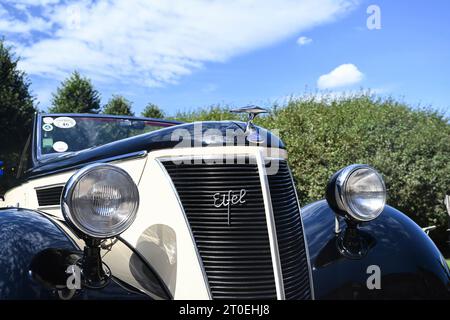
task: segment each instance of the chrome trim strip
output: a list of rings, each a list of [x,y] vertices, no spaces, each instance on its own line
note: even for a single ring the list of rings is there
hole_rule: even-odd
[[[48,176],[48,175],[60,173],[79,169],[87,165],[98,163],[107,163],[121,160],[137,158],[145,157],[146,156],[148,152],[145,150],[141,151],[139,151],[122,155],[120,155],[108,158],[96,160],[80,164],[51,171],[27,177],[27,180],[31,180],[39,178],[43,176]]]
[[[291,178],[291,182],[293,186],[297,203],[297,205],[299,209],[300,219],[302,227],[303,232],[303,236],[305,247],[305,252],[306,252],[308,268],[310,281],[311,295],[312,300],[315,300],[314,286],[313,281],[311,261],[310,257],[309,250],[306,233],[305,230],[301,213],[301,207],[300,205],[296,187],[292,172],[289,166],[288,167],[289,173]]]
[[[254,152],[243,152],[235,153],[219,152],[215,154],[211,153],[212,154],[196,154],[174,155],[166,155],[157,158],[163,162],[169,161],[198,160],[207,160],[205,161],[214,160],[222,160],[221,156],[225,162],[229,159],[252,158],[256,160],[254,156]],[[270,156],[266,155],[267,150],[263,150],[263,158],[267,161],[277,160],[280,161],[286,160],[286,158],[278,156]]]
[[[36,134],[32,136],[36,136],[36,138],[33,142],[33,149],[37,152],[33,152],[34,154],[33,153],[34,158],[33,161],[39,162],[39,161],[41,157],[41,143],[40,145],[41,138],[42,118],[42,116],[38,113],[36,113],[36,118],[35,126],[33,130]]]
[[[170,185],[171,188],[175,195],[180,208],[182,212],[185,223],[188,230],[195,250],[197,257],[198,262],[200,266],[204,281],[205,286],[208,294],[209,300],[212,300],[212,296],[210,288],[209,283],[203,263],[199,252],[188,220],[183,206],[180,199],[177,191],[170,176],[162,163],[162,159],[154,159],[160,167],[162,171]]]
[[[262,151],[258,151],[256,158],[260,178],[261,186],[264,202],[266,216],[266,220],[268,229],[270,246],[272,259],[277,296],[278,300],[285,300],[285,296],[284,285],[281,266],[275,223],[271,198],[268,180],[265,165],[264,157]]]
[[[34,188],[36,191],[41,190],[42,190],[58,187],[64,187],[65,184],[63,183],[59,183],[55,184],[47,185],[43,186],[39,186]]]
[[[163,162],[174,161],[199,160],[210,161],[222,161],[226,164],[227,159],[243,159],[247,158],[251,158],[252,153],[229,153],[231,154],[223,153],[218,153],[220,154],[197,155],[182,155],[166,156],[158,158],[159,160]]]
[[[59,205],[50,205],[46,206],[40,206],[36,209],[39,210],[54,210],[59,209],[57,210],[61,209],[61,206]]]
[[[139,158],[144,157],[149,153],[145,150],[141,150],[143,151],[139,151],[122,155],[114,156],[116,157],[107,158],[103,160],[99,160],[102,161],[107,161],[109,162],[127,159]]]

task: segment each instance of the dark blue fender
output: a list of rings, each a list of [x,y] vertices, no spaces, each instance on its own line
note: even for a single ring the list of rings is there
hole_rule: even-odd
[[[306,237],[308,244],[313,276],[315,295],[316,299],[448,299],[450,287],[450,271],[443,257],[431,239],[408,217],[392,207],[387,206],[382,214],[376,220],[358,225],[357,229],[348,228],[344,219],[340,217],[341,233],[335,234],[335,214],[326,201],[322,200],[302,208],[302,214]],[[381,289],[373,288],[373,278],[369,279],[375,272],[367,267],[375,265],[379,267]],[[370,291],[367,285],[368,278],[372,285]]]
[[[0,209],[0,300],[9,299],[59,299],[57,290],[47,287],[33,277],[30,268],[34,258],[39,254],[53,249],[70,251],[81,254],[80,250],[64,231],[57,225],[43,214],[31,210],[7,208],[8,209]],[[107,286],[101,289],[80,289],[72,298],[79,299],[137,299],[148,298],[120,281],[113,277]],[[43,266],[37,266],[45,271],[52,262],[42,258]]]

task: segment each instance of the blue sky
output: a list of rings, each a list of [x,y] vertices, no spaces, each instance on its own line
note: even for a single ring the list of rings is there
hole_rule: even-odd
[[[450,2],[446,0],[425,1],[391,0],[239,0],[217,1],[198,0],[132,1],[91,1],[29,0],[15,1],[3,0],[0,5],[0,32],[22,58],[20,67],[28,73],[32,82],[32,88],[43,110],[49,106],[51,96],[60,82],[75,69],[89,77],[100,92],[103,104],[114,94],[121,94],[133,102],[133,110],[138,114],[148,102],[156,103],[170,114],[218,103],[239,106],[254,104],[267,106],[276,101],[281,103],[290,95],[298,96],[306,92],[326,92],[337,95],[368,88],[381,95],[391,95],[413,105],[430,105],[450,115]],[[369,30],[366,23],[369,16],[367,10],[370,5],[377,5],[381,13],[381,29]]]

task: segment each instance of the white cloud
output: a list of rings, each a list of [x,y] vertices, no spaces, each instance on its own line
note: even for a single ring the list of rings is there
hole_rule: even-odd
[[[353,64],[344,64],[339,66],[329,73],[321,76],[320,77],[317,82],[318,89],[330,89],[354,85],[362,81],[363,77],[364,77],[363,73],[359,71],[357,67]]]
[[[307,45],[311,43],[312,43],[313,40],[312,39],[305,36],[302,36],[297,39],[297,44],[301,46]]]
[[[38,10],[25,9],[28,16],[22,20],[10,15],[0,27],[0,31],[9,32],[20,39],[24,33],[35,31],[45,32],[46,36],[20,43],[21,67],[30,74],[51,79],[62,79],[75,69],[97,81],[104,83],[122,83],[153,86],[175,83],[182,77],[201,67],[208,62],[223,62],[239,54],[270,45],[318,25],[330,22],[355,7],[356,0],[236,0],[220,1],[198,0],[132,0],[128,1],[110,0],[83,0],[73,4],[51,0],[23,0],[18,2],[25,6],[47,4]],[[40,12],[39,17],[31,14]]]

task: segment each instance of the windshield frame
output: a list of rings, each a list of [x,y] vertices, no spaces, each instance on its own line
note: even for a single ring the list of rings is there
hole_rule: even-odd
[[[47,157],[41,153],[41,135],[42,119],[45,117],[51,117],[55,118],[60,117],[68,117],[99,118],[105,118],[123,120],[134,120],[141,121],[154,122],[155,126],[170,127],[175,125],[182,124],[182,122],[171,120],[163,120],[159,119],[142,117],[130,116],[113,115],[99,114],[88,114],[66,113],[38,113],[34,125],[34,133],[33,137],[35,137],[33,145],[32,157],[33,157],[34,166],[46,161],[48,159],[54,159],[59,156],[57,155],[49,157]],[[62,153],[58,155],[61,156],[69,153]],[[81,150],[76,152],[83,151]]]

